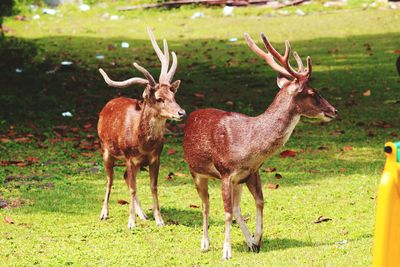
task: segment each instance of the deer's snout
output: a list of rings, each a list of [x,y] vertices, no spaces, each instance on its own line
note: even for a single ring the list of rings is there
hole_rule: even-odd
[[[179,119],[183,119],[186,115],[186,111],[184,109],[180,109],[178,112]]]

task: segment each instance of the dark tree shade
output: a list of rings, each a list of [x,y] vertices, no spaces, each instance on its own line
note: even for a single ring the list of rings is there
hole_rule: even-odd
[[[0,17],[4,16],[8,16],[11,15],[12,11],[12,7],[14,3],[14,0],[0,0]]]
[[[400,76],[400,55],[398,59],[397,60],[397,64],[396,62],[397,68],[397,70]]]

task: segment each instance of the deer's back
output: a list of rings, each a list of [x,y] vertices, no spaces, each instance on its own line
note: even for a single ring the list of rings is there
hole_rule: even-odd
[[[129,98],[120,97],[111,100],[105,105],[99,115],[98,130],[98,134],[104,148],[108,149],[110,153],[116,156],[121,156],[127,147],[134,147],[137,142],[137,133],[140,116],[141,103],[138,100]]]

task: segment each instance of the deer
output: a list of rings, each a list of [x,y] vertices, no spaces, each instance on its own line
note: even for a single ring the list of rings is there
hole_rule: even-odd
[[[297,71],[290,65],[289,60],[291,49],[289,41],[285,41],[285,51],[282,56],[271,44],[265,35],[260,34],[267,51],[262,50],[246,32],[245,38],[250,49],[263,59],[274,70],[278,73],[277,82],[279,90],[270,106],[260,115],[252,117],[239,113],[210,108],[198,109],[189,115],[184,129],[183,148],[184,154],[198,194],[202,202],[203,232],[200,249],[204,252],[209,250],[210,244],[208,233],[208,219],[210,206],[208,190],[208,180],[212,178],[221,180],[221,186],[224,209],[225,235],[223,250],[223,260],[228,259],[232,257],[230,234],[233,216],[235,218],[244,236],[247,245],[252,252],[259,252],[261,247],[263,231],[263,214],[264,202],[262,186],[259,170],[266,159],[271,156],[285,144],[302,116],[330,121],[337,116],[337,110],[314,89],[309,83],[312,70],[311,58],[307,56],[307,67],[305,68],[301,59],[297,53],[292,53],[298,65]],[[255,201],[256,207],[256,227],[254,236],[251,235],[241,215],[240,204],[243,183],[247,187]]]
[[[148,218],[141,208],[137,193],[136,177],[137,173],[142,167],[149,166],[150,186],[153,199],[153,210],[155,221],[158,226],[165,225],[160,212],[158,197],[158,176],[160,164],[160,157],[165,140],[164,135],[167,120],[181,120],[186,115],[185,110],[180,107],[174,99],[180,84],[180,80],[172,81],[177,68],[177,55],[172,51],[172,63],[169,71],[169,53],[167,41],[163,40],[164,53],[158,45],[151,29],[147,29],[153,47],[161,63],[161,70],[158,83],[146,69],[135,62],[134,67],[143,74],[145,78],[134,77],[123,81],[117,81],[111,80],[104,70],[100,68],[99,71],[108,85],[117,88],[125,88],[137,83],[144,87],[143,100],[121,97],[110,100],[103,108],[99,114],[98,133],[102,145],[104,166],[107,178],[106,190],[100,220],[108,219],[108,209],[111,190],[113,183],[113,169],[117,158],[125,160],[126,170],[124,176],[130,194],[128,228],[132,229],[136,225],[135,212],[142,221]]]

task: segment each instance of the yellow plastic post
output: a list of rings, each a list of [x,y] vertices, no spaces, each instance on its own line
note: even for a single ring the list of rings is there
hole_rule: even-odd
[[[373,267],[400,267],[400,186],[399,182],[400,174],[400,142],[395,143],[389,142],[385,144],[385,154],[387,158],[378,191],[377,207],[374,244]]]

